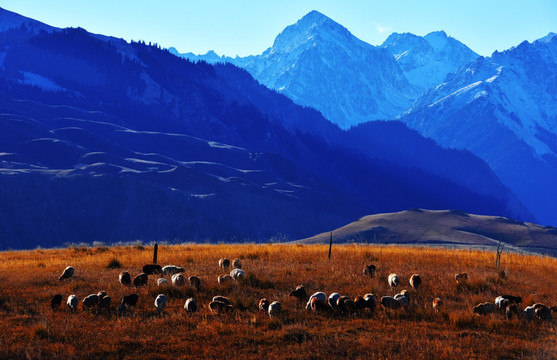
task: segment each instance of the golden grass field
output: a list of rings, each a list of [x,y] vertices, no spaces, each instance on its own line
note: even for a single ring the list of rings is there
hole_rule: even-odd
[[[495,252],[385,246],[334,245],[331,260],[327,259],[328,246],[318,245],[164,245],[159,247],[158,264],[173,264],[185,267],[185,276],[196,275],[202,280],[202,289],[197,291],[189,287],[156,286],[157,275],[150,276],[148,286],[143,288],[125,287],[118,282],[119,272],[126,270],[133,276],[141,272],[142,266],[152,262],[153,246],[75,247],[63,249],[1,252],[0,268],[0,359],[187,359],[194,358],[223,359],[361,359],[557,359],[557,313],[552,322],[507,320],[500,315],[481,317],[473,314],[471,308],[479,302],[492,301],[498,295],[507,293],[523,297],[522,308],[535,302],[557,305],[557,258],[502,253],[500,270],[495,269]],[[409,289],[411,297],[408,312],[384,310],[379,305],[373,313],[366,310],[353,315],[314,313],[305,310],[305,304],[287,295],[297,284],[303,284],[310,294],[317,291],[335,292],[352,297],[370,292],[378,297],[394,294],[385,280],[392,271],[399,275],[402,284],[396,290]],[[80,299],[104,289],[114,299],[111,312],[84,311],[81,307],[74,313],[68,311],[64,303],[68,295],[76,294]],[[217,276],[224,273],[217,264],[220,257],[241,258],[246,280],[219,286]],[[212,315],[207,306],[214,294],[228,296],[236,308],[232,313]],[[257,309],[261,297],[281,301],[284,311],[273,319]],[[134,292],[139,294],[138,307],[119,318],[115,309],[123,296]],[[169,295],[169,304],[160,317],[154,308],[154,299],[159,292]],[[194,296],[200,306],[198,313],[188,314],[183,309],[185,298]],[[424,281],[418,291],[411,290],[407,279],[414,273],[419,273]],[[64,294],[62,309],[55,311],[50,309],[50,298],[57,293]],[[59,281],[58,277],[67,265],[75,267],[75,275],[71,280]],[[378,267],[375,278],[365,278],[362,273],[363,266],[372,263]],[[468,272],[469,280],[466,285],[457,285],[453,275],[458,272]],[[430,307],[433,297],[440,297],[445,303],[439,315]],[[115,259],[121,264],[122,268],[106,268]]]

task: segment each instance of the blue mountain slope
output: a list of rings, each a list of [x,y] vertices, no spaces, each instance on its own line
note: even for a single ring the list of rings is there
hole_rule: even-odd
[[[209,241],[251,240],[266,241],[272,238],[299,238],[345,223],[368,213],[398,210],[413,207],[440,208],[460,208],[466,211],[513,216],[530,216],[521,207],[510,204],[504,186],[487,196],[405,162],[393,162],[386,156],[372,157],[353,148],[345,134],[314,111],[297,106],[283,96],[262,87],[244,71],[229,65],[217,66],[186,61],[156,47],[90,34],[81,28],[38,32],[24,26],[0,32],[0,48],[4,55],[0,72],[0,248],[23,248],[59,245],[70,242],[154,240]]]

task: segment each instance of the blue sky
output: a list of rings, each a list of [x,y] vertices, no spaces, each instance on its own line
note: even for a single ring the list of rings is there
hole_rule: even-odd
[[[181,52],[206,53],[209,49],[228,56],[258,54],[269,47],[278,33],[310,11],[317,10],[343,25],[356,36],[372,45],[379,45],[393,32],[410,32],[422,36],[432,31],[443,30],[449,35],[461,41],[480,54],[486,56],[497,50],[502,51],[518,44],[524,40],[532,41],[551,32],[557,32],[557,0],[469,0],[465,1],[433,0],[381,0],[283,0],[279,1],[261,0],[234,1],[230,0],[148,0],[0,0],[1,7],[58,27],[81,26],[89,31],[123,38],[155,42],[164,47],[174,46]]]

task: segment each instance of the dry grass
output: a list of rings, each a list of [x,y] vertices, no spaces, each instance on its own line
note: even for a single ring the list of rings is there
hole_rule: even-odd
[[[184,245],[159,247],[159,263],[183,266],[187,276],[196,275],[202,279],[202,288],[199,292],[189,287],[177,289],[171,286],[156,288],[156,276],[150,276],[148,287],[139,289],[123,287],[117,280],[119,272],[126,270],[135,276],[152,258],[152,247],[119,247],[75,248],[1,253],[0,274],[0,359],[147,359],[226,358],[307,359],[343,358],[484,359],[505,359],[520,358],[543,359],[557,358],[557,334],[555,318],[551,324],[504,319],[500,316],[478,317],[470,309],[479,302],[492,301],[498,294],[509,293],[524,297],[524,306],[536,302],[557,305],[557,258],[504,254],[501,259],[504,275],[494,268],[495,253],[386,246],[335,246],[331,261],[327,260],[328,247],[319,245]],[[366,311],[353,316],[308,313],[303,305],[287,295],[297,284],[304,284],[308,291],[338,292],[352,297],[370,292],[378,297],[394,294],[387,286],[386,278],[390,272],[396,272],[401,279],[400,289],[409,288],[408,279],[414,273],[419,272],[424,281],[418,292],[411,290],[411,304],[408,312],[387,312],[379,308],[372,314]],[[138,307],[120,318],[115,312],[99,313],[81,310],[71,314],[64,308],[57,311],[50,310],[50,299],[56,293],[77,295],[81,299],[100,290],[106,290],[116,305],[124,295],[137,291],[140,297]],[[241,259],[246,275],[245,282],[219,286],[216,280],[221,271],[216,264],[221,256]],[[229,296],[236,308],[232,314],[212,315],[206,307],[211,298],[218,294]],[[256,308],[261,297],[282,301],[284,312],[277,318],[270,318]],[[169,304],[163,316],[157,316],[153,303],[159,291],[169,296]],[[193,295],[202,309],[196,314],[186,314],[183,309],[185,298]],[[59,283],[58,276],[68,264],[77,269],[72,280]],[[438,315],[431,310],[431,301],[435,296],[444,299],[444,310]],[[378,266],[375,278],[364,278],[362,268],[370,262]],[[458,272],[467,272],[470,280],[466,285],[455,285],[454,274]]]

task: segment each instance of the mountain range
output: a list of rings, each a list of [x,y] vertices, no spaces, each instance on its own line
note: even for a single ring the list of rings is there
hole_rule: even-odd
[[[0,9],[0,197],[0,248],[28,248],[85,242],[154,241],[260,241],[298,239],[341,225],[367,214],[417,207],[439,209],[456,208],[470,212],[533,219],[532,215],[484,162],[468,151],[447,150],[399,122],[369,123],[344,131],[311,108],[300,106],[285,96],[258,83],[247,71],[230,64],[196,63],[179,58],[158,46],[89,33],[81,28],[58,29]],[[384,48],[376,53],[392,66],[399,66]],[[395,78],[408,85],[401,71]],[[362,52],[369,47],[359,42]]]
[[[324,15],[313,11],[278,35],[273,45],[262,54],[243,58],[218,57],[214,52],[204,55],[180,54],[174,49],[169,49],[173,53],[196,61],[203,60],[211,63],[229,62],[246,69],[261,83],[289,97],[296,103],[317,109],[329,120],[345,129],[379,120],[398,120],[446,148],[470,151],[488,164],[500,180],[509,188],[540,222],[549,224],[557,222],[557,188],[553,186],[557,173],[555,153],[557,136],[556,47],[557,41],[552,33],[533,43],[525,42],[504,52],[496,52],[490,57],[480,57],[466,46],[442,31],[433,32],[423,37],[408,33],[402,34],[392,33],[381,46],[368,45],[350,34],[348,30]]]

